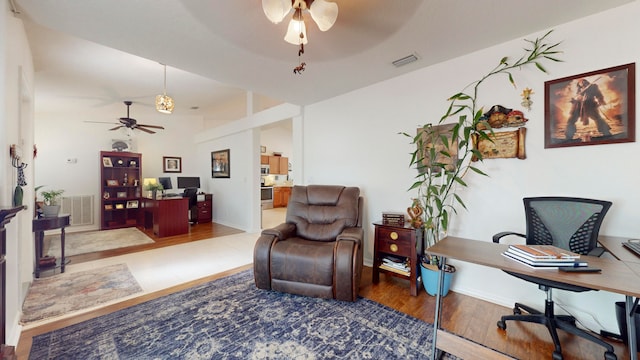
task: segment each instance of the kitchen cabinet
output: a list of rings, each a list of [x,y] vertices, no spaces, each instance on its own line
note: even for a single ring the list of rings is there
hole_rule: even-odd
[[[287,207],[290,195],[291,195],[291,187],[285,186],[286,187],[279,186],[273,188],[273,206],[274,208],[281,207]]]
[[[288,158],[280,156],[269,156],[269,168],[270,174],[283,175],[288,175]]]
[[[261,155],[260,160],[260,164],[263,165],[269,165],[269,160],[270,156],[266,155]]]

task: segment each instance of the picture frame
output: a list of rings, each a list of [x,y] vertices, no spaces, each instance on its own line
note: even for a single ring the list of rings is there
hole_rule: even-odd
[[[120,203],[116,204],[115,205],[115,209],[124,209],[124,204]]]
[[[112,164],[111,158],[107,157],[103,157],[102,162],[103,160],[103,167],[113,167],[113,162]]]
[[[119,184],[118,180],[114,179],[110,179],[106,180],[106,185],[109,186],[119,186]]]
[[[261,152],[262,153],[266,153],[266,146],[260,146]]]
[[[226,150],[215,151],[211,152],[211,160],[212,178],[230,178],[230,149],[224,149]]]
[[[458,138],[450,139],[449,147],[450,151],[450,156],[443,155],[442,152],[446,146],[442,143],[441,136],[445,135],[449,133],[453,134],[453,129],[456,124],[430,125],[428,129],[422,127],[417,129],[417,134],[421,135],[421,140],[417,142],[417,146],[422,146],[425,152],[435,146],[436,154],[436,164],[431,164],[428,156],[424,156],[423,160],[418,169],[422,174],[429,169],[433,172],[438,172],[442,170],[442,164],[448,171],[454,169],[458,158]],[[438,139],[434,146],[432,142],[432,138]],[[430,131],[435,136],[429,136]],[[450,136],[446,135],[448,139]]]
[[[553,148],[631,142],[635,142],[635,63],[622,65],[566,77],[545,82],[545,148]]]
[[[104,207],[105,210],[113,210],[113,205],[111,204],[105,204]]]
[[[181,173],[182,171],[181,157],[168,156],[164,156],[163,159],[163,172],[168,173]]]
[[[131,200],[126,202],[126,208],[130,209],[137,208],[138,208],[139,205],[138,200]]]
[[[123,191],[121,192],[117,192],[116,195],[117,198],[126,198],[127,196],[127,192]]]

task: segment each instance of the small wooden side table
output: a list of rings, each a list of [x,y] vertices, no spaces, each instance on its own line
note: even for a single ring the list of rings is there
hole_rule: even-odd
[[[61,255],[59,263],[55,266],[60,268],[62,273],[64,273],[66,261],[65,256],[65,227],[70,224],[70,214],[61,214],[57,217],[44,217],[33,219],[32,225],[35,236],[35,253],[36,257],[35,262],[35,277],[39,278],[41,270],[40,265],[40,260],[43,256],[43,243],[44,233],[46,230],[61,229],[61,233],[60,237],[61,241]]]
[[[380,222],[375,222],[374,255],[373,271],[372,280],[374,284],[379,282],[379,274],[383,273],[410,281],[410,294],[416,297],[421,284],[417,282],[419,265],[416,247],[417,234],[415,229],[408,224],[404,226],[394,225],[387,225]],[[407,260],[409,264],[409,274],[380,268],[383,262],[383,258],[388,255]]]

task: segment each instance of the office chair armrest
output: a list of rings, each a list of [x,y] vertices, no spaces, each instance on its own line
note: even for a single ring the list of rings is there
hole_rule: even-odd
[[[523,238],[527,237],[523,234],[518,233],[514,232],[506,231],[505,232],[501,232],[494,235],[493,238],[493,242],[495,243],[499,243],[501,238],[509,235],[513,235],[518,236]]]
[[[595,248],[588,252],[587,255],[590,256],[600,257],[605,251],[606,250],[602,247],[595,247]]]
[[[265,229],[262,231],[262,235],[271,235],[276,237],[281,240],[284,240],[295,235],[296,231],[296,227],[295,224],[289,223],[283,223],[273,228],[269,229]]]

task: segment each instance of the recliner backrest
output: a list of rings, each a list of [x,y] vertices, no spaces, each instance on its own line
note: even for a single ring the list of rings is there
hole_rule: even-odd
[[[597,239],[600,227],[605,216],[612,203],[608,201],[566,197],[537,197],[535,198],[524,198],[527,231],[526,238],[526,244],[552,245],[581,254],[586,254],[597,246]]]
[[[334,241],[339,234],[347,227],[356,227],[359,223],[359,188],[333,185],[311,185],[307,186],[293,186],[287,209],[286,222],[296,224],[297,236],[310,240],[325,241]]]

